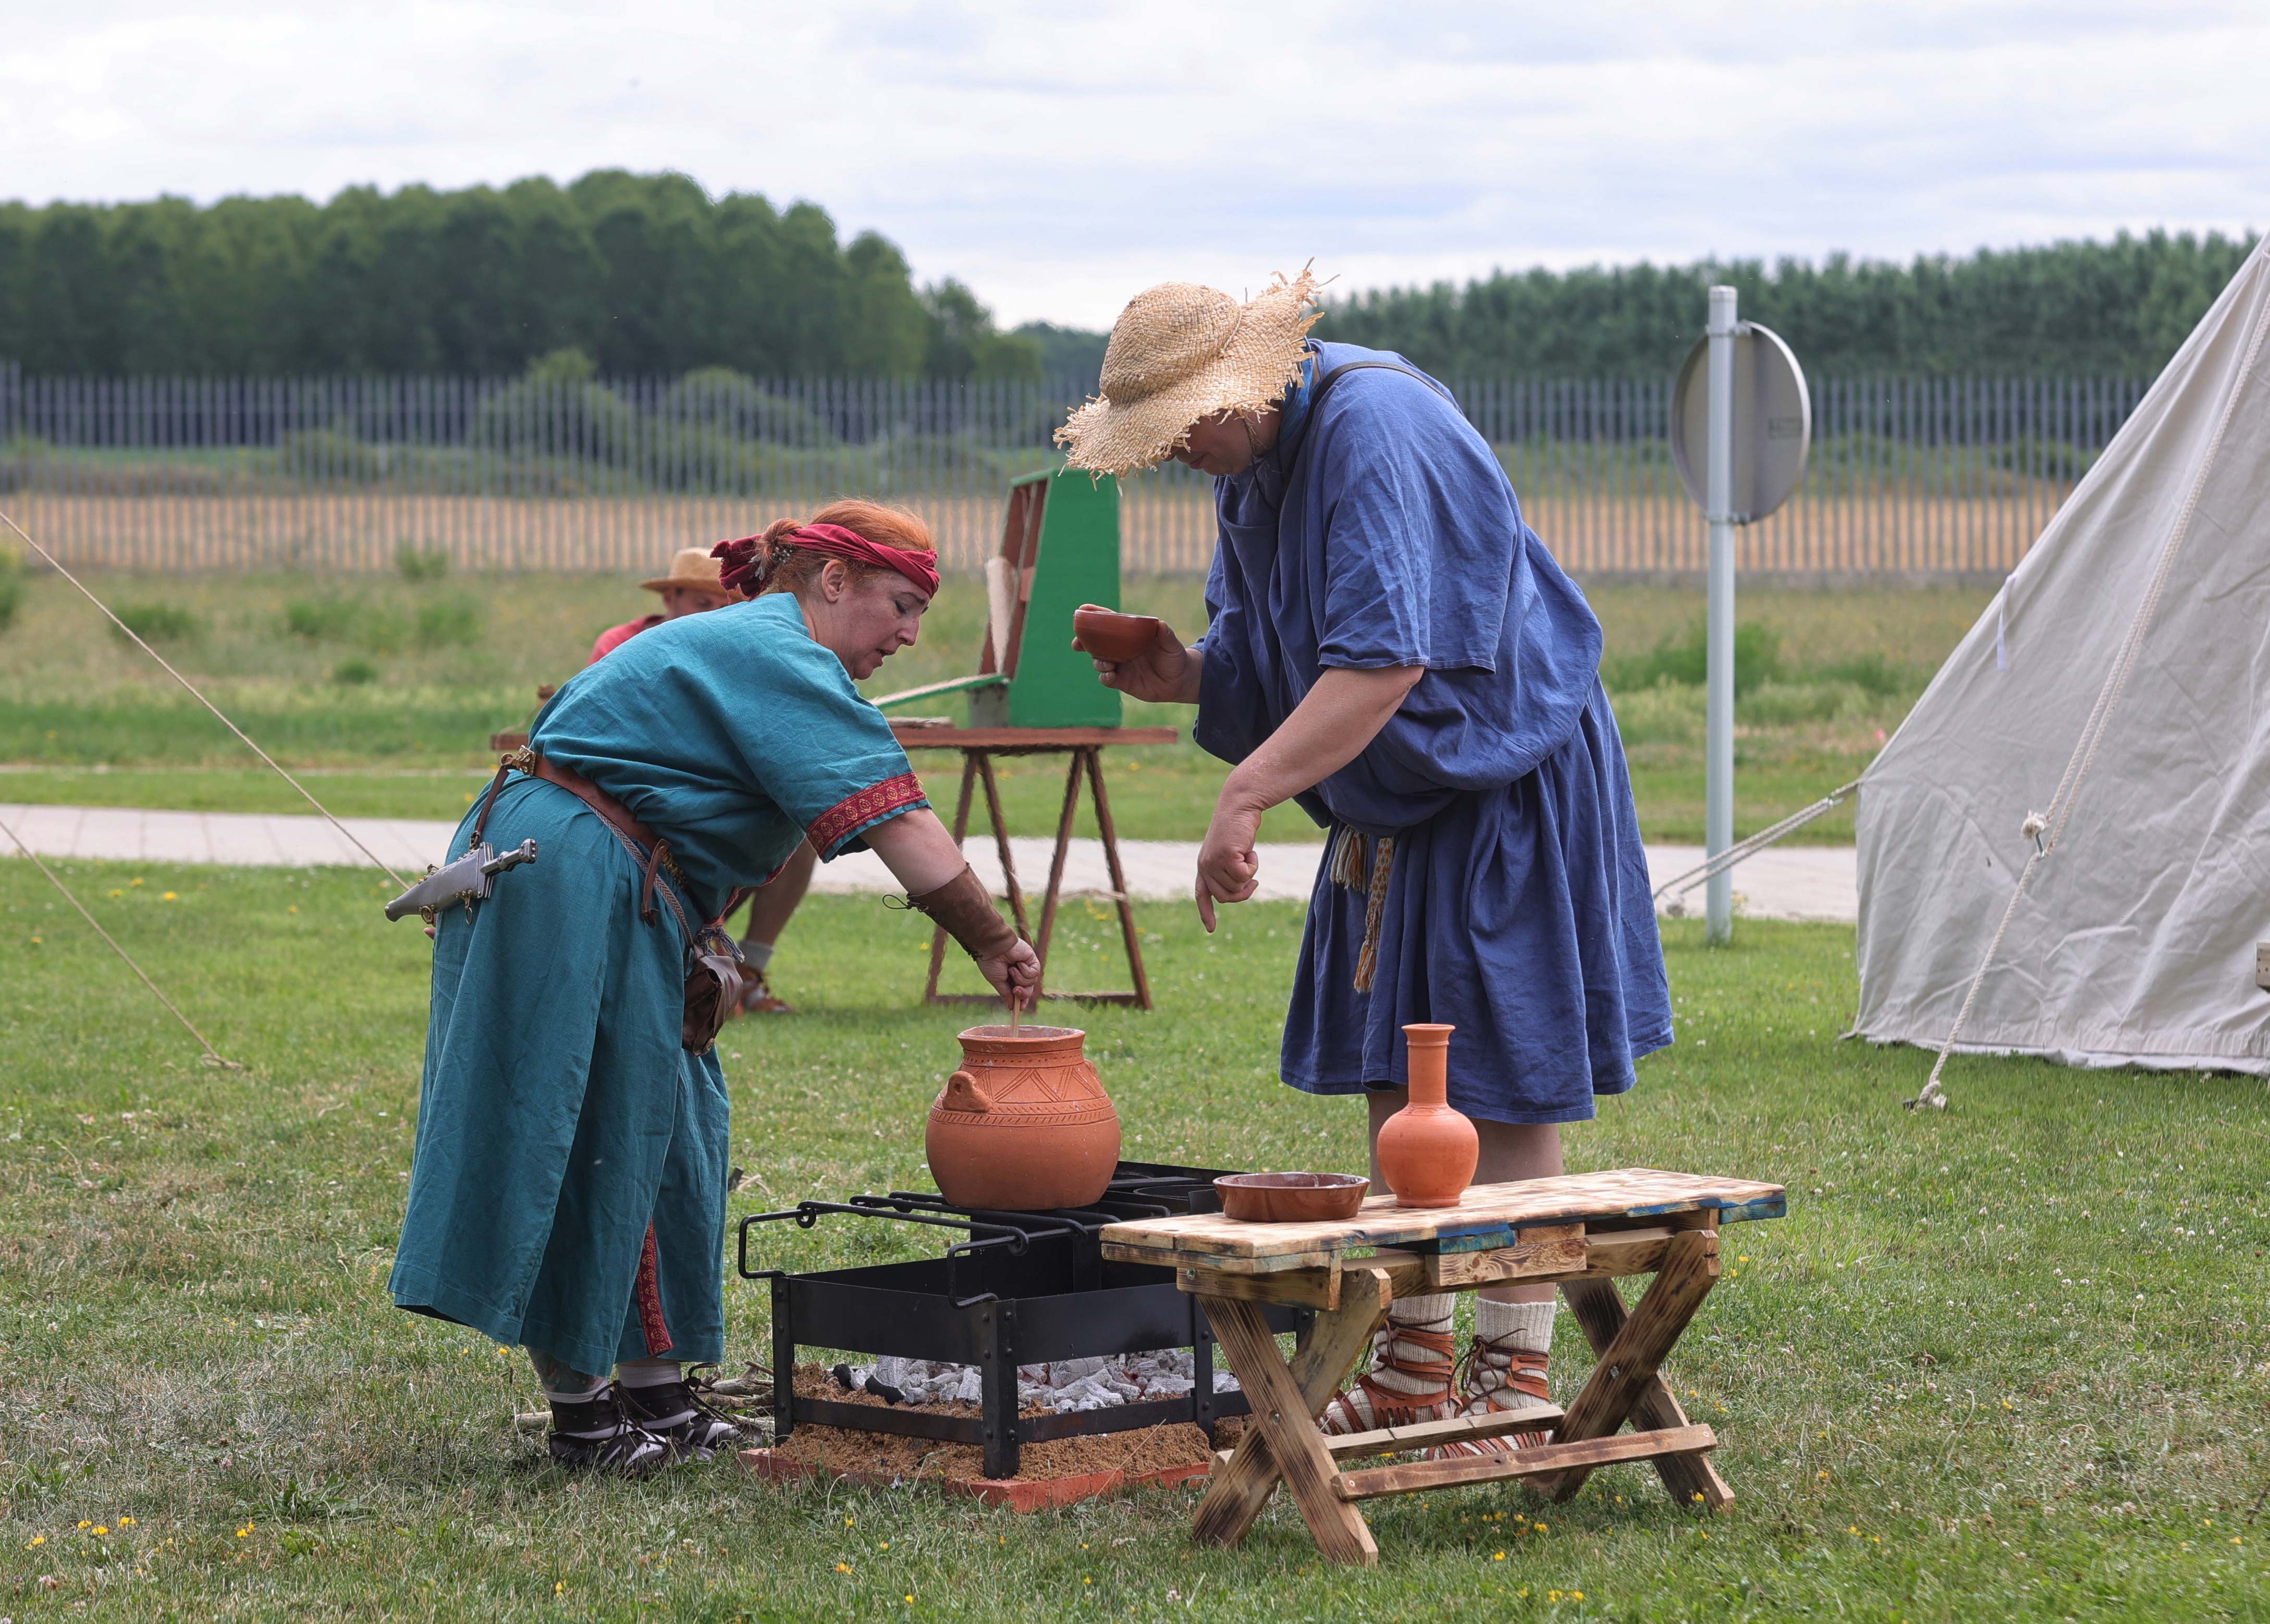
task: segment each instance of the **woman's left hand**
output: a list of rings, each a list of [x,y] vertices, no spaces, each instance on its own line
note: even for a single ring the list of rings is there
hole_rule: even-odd
[[[1013,943],[1001,957],[976,959],[976,967],[1000,996],[1013,1007],[1024,1011],[1035,1006],[1041,974],[1039,958],[1031,945],[1020,939]]]
[[[1216,928],[1214,904],[1249,901],[1257,889],[1258,858],[1255,849],[1262,809],[1234,802],[1226,791],[1212,818],[1198,859],[1195,897],[1202,922],[1210,934]]]

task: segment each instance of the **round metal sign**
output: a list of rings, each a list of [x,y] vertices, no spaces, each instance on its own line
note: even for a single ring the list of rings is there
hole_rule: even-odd
[[[1769,330],[1753,323],[1739,323],[1734,339],[1732,492],[1730,514],[1735,523],[1750,523],[1766,516],[1784,502],[1801,478],[1810,448],[1810,397],[1804,374],[1789,346]],[[1671,419],[1671,447],[1675,465],[1690,498],[1708,509],[1703,467],[1708,441],[1708,338],[1697,342],[1681,367],[1674,385]]]

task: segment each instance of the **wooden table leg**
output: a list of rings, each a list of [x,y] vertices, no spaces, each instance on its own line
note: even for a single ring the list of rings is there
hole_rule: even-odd
[[[983,790],[989,816],[995,832],[998,853],[1004,874],[1005,890],[1019,937],[1029,943],[1033,938],[1016,871],[990,752],[972,749],[968,753],[975,760]]]
[[[1296,1348],[1288,1371],[1277,1353],[1274,1341],[1255,1306],[1204,1295],[1199,1298],[1233,1369],[1245,1388],[1255,1414],[1229,1462],[1216,1468],[1194,1523],[1193,1536],[1204,1543],[1234,1545],[1243,1539],[1282,1475],[1268,1430],[1257,1424],[1265,1400],[1249,1378],[1242,1359],[1280,1371],[1298,1394],[1300,1420],[1294,1423],[1324,1452],[1313,1423],[1365,1349],[1382,1313],[1376,1297],[1355,1294],[1339,1310],[1318,1314]],[[1251,1330],[1235,1347],[1223,1335],[1225,1311],[1235,1307],[1251,1316]],[[1335,1559],[1376,1561],[1376,1548],[1360,1516],[1354,1519],[1355,1557]],[[1286,1403],[1280,1391],[1276,1403],[1281,1415]],[[1333,1527],[1346,1527],[1335,1512]],[[1324,1469],[1333,1469],[1326,1454]]]
[[[1075,748],[1072,752],[1056,837],[1048,886],[1044,897],[1039,933],[1035,945],[1044,983],[1046,966],[1076,812],[1082,771],[1082,753]]]
[[[1139,944],[1139,938],[1126,884],[1100,766],[1101,748],[1089,747],[1075,753],[1075,773],[1079,758],[1084,754],[1108,870],[1115,896],[1138,1006],[1147,1012],[1154,1007]]]
[[[1562,1282],[1562,1289],[1576,1320],[1596,1354],[1604,1354],[1629,1316],[1613,1279],[1579,1279]],[[1699,1503],[1712,1510],[1724,1509],[1735,1501],[1733,1493],[1705,1455],[1659,1457],[1653,1463],[1673,1502],[1684,1507]],[[1659,1370],[1643,1388],[1630,1414],[1635,1427],[1657,1431],[1686,1427],[1689,1419]]]
[[[958,849],[966,835],[977,768],[975,753],[964,751],[963,765],[952,833]],[[925,1004],[938,1001],[938,988],[942,971],[947,933],[941,925],[934,928],[924,996]]]
[[[1719,1276],[1718,1238],[1713,1230],[1690,1230],[1675,1235],[1668,1243],[1661,1266],[1642,1300],[1601,1353],[1595,1370],[1553,1435],[1554,1442],[1578,1442],[1610,1435],[1620,1428],[1645,1397],[1663,1360],[1675,1344]],[[1558,1501],[1572,1498],[1590,1475],[1589,1469],[1573,1469],[1539,1486]]]

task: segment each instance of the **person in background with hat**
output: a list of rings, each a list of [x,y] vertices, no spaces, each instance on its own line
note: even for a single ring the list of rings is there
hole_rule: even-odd
[[[1562,1170],[1560,1124],[1593,1117],[1596,1098],[1633,1087],[1636,1059],[1673,1041],[1667,985],[1624,752],[1598,671],[1603,634],[1581,592],[1524,523],[1504,468],[1441,386],[1396,355],[1307,338],[1315,281],[1306,271],[1244,303],[1194,284],[1162,284],[1131,300],[1111,330],[1098,397],[1057,431],[1072,466],[1119,476],[1170,457],[1214,478],[1219,540],[1207,585],[1207,634],[1188,648],[1167,627],[1139,659],[1096,664],[1104,683],[1142,700],[1196,704],[1196,741],[1232,764],[1199,855],[1195,898],[1209,931],[1218,906],[1253,895],[1261,814],[1291,798],[1329,830],[1282,1037],[1282,1079],[1309,1093],[1366,1096],[1375,1150],[1378,1129],[1406,1100],[1406,1023],[1450,1023],[1450,1098],[1480,1133],[1480,1183],[1549,1175]],[[1320,1423],[1332,1432],[1520,1407],[1546,1397],[1555,1293],[1549,1286],[1487,1289],[1477,1301],[1474,1343],[1454,1362],[1450,1294],[1398,1300],[1374,1341],[1371,1371],[1328,1405]]]
[[[754,892],[749,900],[747,925],[738,943],[745,960],[745,986],[733,1013],[792,1014],[793,1008],[772,991],[768,974],[779,938],[808,890],[818,859],[808,843],[799,847],[772,880]],[[687,547],[676,550],[668,575],[642,582],[642,589],[660,594],[664,612],[607,628],[595,641],[590,659],[593,664],[641,633],[682,616],[717,610],[732,600],[722,581],[719,562],[705,547]]]
[[[590,662],[596,662],[638,634],[685,615],[716,610],[732,600],[721,581],[719,565],[705,547],[685,547],[675,551],[668,575],[642,582],[642,589],[659,594],[664,611],[608,628],[598,636],[592,648]]]

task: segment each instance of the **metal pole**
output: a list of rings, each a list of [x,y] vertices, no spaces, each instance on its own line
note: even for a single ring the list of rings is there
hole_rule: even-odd
[[[1734,529],[1732,516],[1732,414],[1737,289],[1718,285],[1709,291],[1707,380],[1709,409],[1705,484],[1708,527],[1707,684],[1706,699],[1706,857],[1717,857],[1732,843],[1735,636]],[[1712,875],[1706,888],[1706,940],[1714,946],[1730,943],[1732,933],[1731,871]]]

